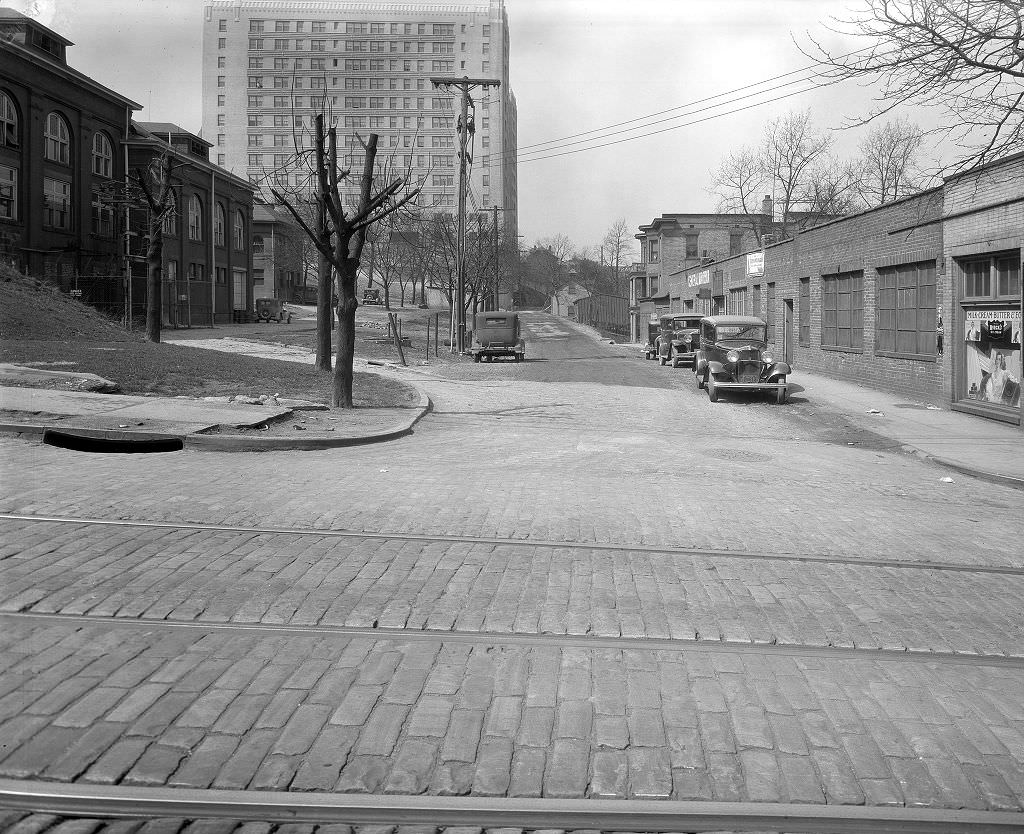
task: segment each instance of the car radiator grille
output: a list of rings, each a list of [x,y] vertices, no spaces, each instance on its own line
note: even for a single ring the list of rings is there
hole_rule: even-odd
[[[737,366],[737,381],[742,384],[752,384],[760,381],[760,376],[761,366],[760,362],[740,362]]]

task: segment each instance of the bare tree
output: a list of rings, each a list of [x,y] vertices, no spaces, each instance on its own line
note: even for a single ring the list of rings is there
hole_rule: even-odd
[[[941,131],[951,137],[961,154],[953,168],[962,170],[1019,150],[1024,138],[1024,7],[1019,0],[863,0],[864,12],[849,19],[836,19],[833,30],[868,42],[865,48],[837,56],[808,36],[809,46],[800,48],[807,56],[828,66],[823,75],[832,80],[858,79],[867,83],[882,82],[870,113],[854,122],[860,125],[909,104],[938,108],[943,115]]]
[[[812,220],[852,213],[864,207],[860,192],[862,173],[861,166],[857,163],[848,161],[844,162],[826,154],[808,171],[796,197],[796,202]]]
[[[876,125],[859,144],[861,173],[859,192],[866,205],[875,206],[898,199],[921,190],[923,183],[923,177],[917,164],[917,156],[924,140],[924,133],[921,128],[903,118]]]
[[[633,245],[634,238],[625,218],[619,218],[612,225],[605,234],[602,244],[609,264],[614,271],[615,282],[617,286],[620,279],[622,261],[628,257]]]
[[[162,302],[163,229],[165,221],[176,211],[176,200],[171,182],[172,162],[170,153],[165,152],[151,161],[147,172],[135,170],[135,179],[142,193],[148,212],[147,277],[146,320],[146,340],[153,342],[161,342]]]
[[[719,212],[742,214],[750,218],[750,225],[760,246],[764,221],[759,219],[762,206],[762,196],[765,190],[766,178],[760,155],[757,151],[749,147],[743,147],[738,151],[731,153],[723,159],[713,176],[711,193],[719,197]]]
[[[420,192],[417,188],[400,193],[407,182],[404,177],[396,177],[375,192],[374,185],[378,135],[373,133],[363,142],[363,167],[354,208],[346,207],[342,191],[343,183],[351,177],[351,171],[339,169],[336,127],[326,128],[324,113],[317,113],[314,127],[314,171],[316,179],[316,200],[322,221],[312,227],[288,198],[278,189],[270,189],[276,200],[286,208],[335,271],[338,287],[337,363],[335,368],[332,403],[335,407],[353,408],[352,391],[355,332],[356,288],[360,263],[368,229],[413,199]]]
[[[762,171],[772,187],[775,205],[781,208],[781,214],[777,219],[780,225],[779,230],[784,238],[791,236],[793,214],[804,197],[816,163],[830,150],[831,138],[816,131],[813,127],[809,109],[801,112],[792,111],[783,116],[773,120],[766,125],[761,154]]]
[[[546,277],[548,285],[542,288],[546,295],[550,298],[564,282],[564,278],[568,264],[575,254],[575,246],[569,237],[564,234],[560,233],[538,240],[534,249],[544,249],[552,256],[554,263],[554,268],[548,271]]]

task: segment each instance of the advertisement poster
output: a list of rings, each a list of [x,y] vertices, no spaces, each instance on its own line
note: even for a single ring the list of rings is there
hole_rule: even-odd
[[[764,252],[755,252],[747,254],[747,276],[764,276]]]
[[[1012,407],[1019,407],[1022,372],[1021,353],[1021,312],[1017,310],[967,311],[964,328],[967,398]]]

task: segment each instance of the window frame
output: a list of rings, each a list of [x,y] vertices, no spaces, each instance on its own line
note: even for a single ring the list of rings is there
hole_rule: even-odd
[[[798,339],[798,346],[805,347],[810,347],[810,276],[799,278],[798,295],[797,323]]]
[[[64,231],[73,231],[73,188],[71,182],[53,177],[43,177],[43,228]],[[53,184],[58,184],[65,187],[62,198],[64,204],[63,209],[58,210],[51,207],[50,191]],[[54,222],[55,213],[59,213],[62,222]]]
[[[889,266],[876,269],[875,301],[875,337],[874,354],[878,356],[919,361],[935,361],[937,352],[936,331],[937,307],[937,265],[934,260]],[[901,334],[913,333],[914,351],[901,347]],[[912,313],[914,327],[906,326]],[[921,349],[930,346],[930,351]]]
[[[44,132],[44,160],[61,165],[71,167],[71,132],[69,123],[65,117],[57,111],[51,111],[47,114]],[[52,130],[55,125],[57,130]]]
[[[226,215],[224,207],[222,203],[216,201],[214,209],[214,240],[215,246],[222,247],[225,245],[226,225]]]
[[[202,202],[196,193],[189,196],[188,213],[188,235],[190,241],[203,242],[203,207]]]
[[[93,134],[92,155],[92,174],[109,179],[113,177],[113,146],[108,136],[102,131],[98,131]]]
[[[20,127],[21,120],[19,111],[15,100],[5,90],[0,90],[0,146],[20,150],[21,146]]]
[[[13,222],[18,222],[20,217],[20,202],[19,179],[20,171],[18,167],[4,164],[0,164],[0,221]],[[10,206],[9,212],[3,208],[5,205]],[[7,176],[3,173],[7,171]]]
[[[233,229],[233,239],[235,251],[246,252],[245,239],[246,218],[242,210],[239,209],[234,212]]]
[[[822,300],[821,305],[821,349],[826,350],[864,354],[864,302],[864,270],[852,271],[821,275]],[[843,344],[840,337],[843,330],[849,333],[848,344]]]

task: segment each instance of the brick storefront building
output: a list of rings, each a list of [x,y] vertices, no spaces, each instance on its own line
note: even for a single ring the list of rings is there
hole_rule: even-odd
[[[1024,153],[946,179],[940,187],[886,205],[798,232],[791,240],[673,273],[661,290],[673,311],[750,314],[765,318],[775,349],[799,369],[906,394],[909,398],[1021,425],[1021,253],[1024,248]]]

